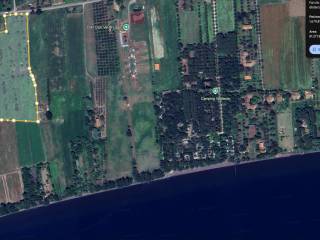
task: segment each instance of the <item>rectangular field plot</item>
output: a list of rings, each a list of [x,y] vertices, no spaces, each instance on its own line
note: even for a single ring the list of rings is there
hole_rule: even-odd
[[[7,200],[10,202],[17,202],[23,199],[23,185],[20,171],[16,171],[18,172],[7,174],[5,178],[6,185],[7,183],[8,195],[9,199]]]
[[[234,31],[235,27],[234,5],[234,2],[229,0],[224,0],[220,1],[217,1],[216,4],[217,18],[218,32],[224,33],[232,31]]]
[[[137,159],[137,165],[138,171],[149,171],[160,168],[160,148],[156,141],[155,131],[156,125],[156,119],[154,110],[152,102],[141,102],[133,105],[133,126],[135,134],[135,143]]]
[[[2,180],[2,178],[0,178],[0,203],[5,203],[7,202],[7,198],[5,189],[4,184]]]
[[[23,199],[24,186],[22,181],[21,174],[20,170],[18,171],[12,172],[5,175],[1,175],[0,178],[0,201],[1,203],[5,203],[12,202],[10,203],[18,202]]]
[[[16,129],[14,124],[12,123],[1,123],[0,130],[0,140],[1,144],[0,147],[0,174],[6,174],[6,173],[14,171],[20,167],[18,159],[18,153],[16,135]]]
[[[13,119],[19,121],[37,121],[37,115],[36,98],[34,82],[34,78],[31,72],[29,57],[28,16],[24,15],[20,15],[16,16],[5,16],[6,26],[5,31],[0,33],[0,119],[6,121],[12,121]]]
[[[42,142],[40,134],[40,129],[38,124],[32,123],[17,123],[16,126],[16,135],[18,150],[18,154],[21,167],[22,166],[31,166],[41,162],[45,160],[45,156],[44,154]]]
[[[182,26],[181,29],[181,38],[183,43],[185,44],[194,43],[198,43],[199,41],[199,20],[198,13],[195,11],[182,11],[180,14],[180,21]]]
[[[158,17],[160,18],[157,21],[158,26],[160,26],[157,31],[158,31],[163,40],[164,54],[164,58],[158,59],[154,56],[156,63],[160,63],[160,71],[154,71],[154,89],[159,92],[166,90],[174,89],[178,88],[181,83],[180,78],[177,58],[179,54],[176,41],[178,37],[178,24],[176,16],[177,12],[175,6],[175,1],[169,0],[157,0],[155,1],[148,1],[148,8],[152,9],[154,6]],[[154,23],[153,27],[151,21],[150,19],[149,24],[149,29],[156,26]],[[154,41],[151,41],[152,46]]]
[[[311,67],[311,60],[306,58],[305,53],[305,41],[304,37],[305,33],[305,16],[296,16],[300,13],[293,10],[289,2],[284,4],[263,5],[261,9],[262,46],[264,62],[264,84],[267,89],[277,89],[281,88],[287,90],[310,89],[312,84]]]

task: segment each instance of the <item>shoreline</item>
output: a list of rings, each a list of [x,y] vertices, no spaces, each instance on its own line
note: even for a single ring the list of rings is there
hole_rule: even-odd
[[[80,195],[73,196],[69,197],[56,201],[51,202],[48,204],[43,204],[31,207],[32,208],[22,209],[18,211],[10,213],[0,216],[0,220],[6,217],[14,216],[20,214],[26,213],[32,210],[53,206],[74,200],[101,194],[111,192],[119,191],[137,186],[143,186],[141,185],[151,184],[155,182],[162,182],[162,181],[181,176],[185,176],[200,173],[204,173],[209,171],[240,166],[244,166],[249,165],[260,162],[263,163],[274,160],[282,161],[288,159],[288,158],[318,153],[320,153],[320,151],[311,151],[304,153],[287,153],[279,154],[271,158],[258,159],[241,162],[229,162],[227,161],[211,165],[192,168],[188,169],[172,171],[166,173],[163,177],[146,182],[134,182],[127,186],[115,188],[106,189],[95,192],[87,193]]]

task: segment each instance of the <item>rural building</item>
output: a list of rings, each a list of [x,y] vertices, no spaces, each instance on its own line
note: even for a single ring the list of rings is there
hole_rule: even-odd
[[[127,47],[128,45],[128,41],[129,35],[128,37],[128,32],[120,32],[120,42],[122,47]]]
[[[248,31],[253,29],[253,26],[250,24],[243,24],[242,26],[242,30]]]
[[[273,95],[269,94],[271,95],[266,96],[266,100],[268,104],[270,104],[274,103],[275,99]]]
[[[301,96],[299,92],[295,91],[296,92],[291,92],[291,100],[295,101],[300,100]]]
[[[244,80],[248,81],[252,80],[252,76],[248,75],[245,75],[244,78]]]
[[[157,63],[155,65],[154,63],[154,68],[156,71],[160,71],[160,65],[161,64]]]
[[[266,151],[266,149],[264,141],[260,141],[258,144],[258,146],[260,153],[265,153]]]
[[[144,23],[144,12],[142,11],[139,11],[131,13],[131,22],[134,24],[140,24]]]

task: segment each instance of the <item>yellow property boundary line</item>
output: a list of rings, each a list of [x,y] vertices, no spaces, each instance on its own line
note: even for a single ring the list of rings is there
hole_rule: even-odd
[[[8,34],[9,30],[8,31],[7,21],[7,17],[16,16],[26,16],[26,25],[27,45],[27,51],[28,63],[28,67],[29,75],[32,81],[34,89],[35,99],[36,120],[18,120],[13,118],[13,119],[0,118],[0,122],[11,122],[15,123],[16,122],[35,123],[40,123],[39,106],[38,96],[37,91],[37,85],[35,77],[33,73],[32,72],[30,56],[30,51],[29,22],[29,13],[19,13],[15,12],[13,13],[3,14],[4,22],[5,26],[5,30],[1,31],[0,33],[3,33]]]

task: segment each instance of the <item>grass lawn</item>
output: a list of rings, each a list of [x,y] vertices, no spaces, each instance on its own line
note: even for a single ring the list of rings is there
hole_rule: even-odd
[[[156,169],[160,167],[160,150],[159,146],[156,142],[155,130],[156,124],[156,120],[155,113],[153,108],[153,104],[150,102],[140,102],[142,103],[135,104],[133,108],[133,126],[135,134],[136,149],[137,159],[137,166],[139,171],[143,171]]]
[[[292,151],[294,146],[294,135],[292,119],[292,113],[291,106],[289,106],[285,111],[277,113],[277,123],[278,135],[278,139],[279,147],[280,147],[286,151]]]
[[[130,27],[130,31],[129,29],[131,39],[137,42],[140,41],[145,41],[147,37],[148,31],[147,27],[145,23],[141,23],[143,24],[131,24]]]
[[[107,123],[108,123],[107,135],[109,136],[107,140],[107,177],[110,179],[114,179],[119,178],[125,176],[131,175],[132,171],[132,164],[130,144],[130,140],[126,133],[128,125],[127,112],[123,108],[123,103],[121,87],[119,80],[116,78],[112,78],[114,79],[109,79],[107,89],[107,107],[108,111],[107,115],[108,117]]]

